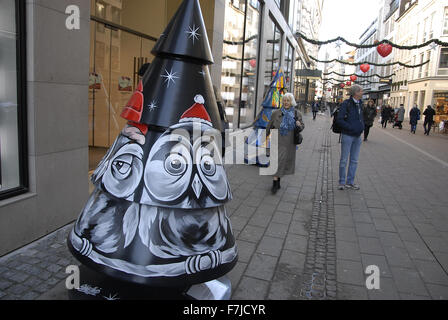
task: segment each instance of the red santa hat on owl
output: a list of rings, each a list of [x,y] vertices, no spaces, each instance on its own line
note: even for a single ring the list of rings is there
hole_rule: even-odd
[[[195,103],[193,104],[191,108],[184,112],[180,119],[179,123],[198,121],[207,125],[212,126],[212,124],[211,119],[204,106],[205,101],[202,95],[196,95],[194,98]]]

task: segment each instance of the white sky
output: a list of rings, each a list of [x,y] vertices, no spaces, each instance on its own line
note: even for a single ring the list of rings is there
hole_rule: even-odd
[[[383,1],[381,0],[324,0],[323,15],[322,23],[320,31],[320,40],[323,41],[335,38],[341,36],[350,41],[355,43],[359,43],[359,38],[361,35],[378,16],[381,5]]]

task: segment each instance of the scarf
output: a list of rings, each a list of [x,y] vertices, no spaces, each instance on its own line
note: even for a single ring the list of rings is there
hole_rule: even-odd
[[[295,111],[294,107],[288,108],[290,109],[286,109],[283,107],[281,108],[283,115],[283,120],[280,126],[280,132],[281,136],[285,136],[288,135],[289,131],[294,130],[296,121],[295,118]]]

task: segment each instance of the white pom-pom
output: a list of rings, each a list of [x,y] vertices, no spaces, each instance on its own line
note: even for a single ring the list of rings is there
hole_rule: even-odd
[[[204,104],[205,101],[202,95],[196,95],[194,99],[195,103],[202,104]]]

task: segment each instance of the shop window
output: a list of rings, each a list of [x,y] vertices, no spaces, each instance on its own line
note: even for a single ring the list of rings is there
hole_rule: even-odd
[[[444,35],[442,36],[447,36],[448,34],[448,7],[445,7],[444,14],[443,30],[442,34]]]
[[[25,26],[25,1],[3,0],[0,3],[0,200],[26,192],[28,184],[27,174],[26,133],[26,78],[26,69],[25,38],[24,34]]]
[[[439,65],[439,70],[438,74],[441,75],[447,75],[448,73],[448,48],[442,48],[441,51]]]
[[[259,38],[261,22],[261,6],[259,1],[249,0],[244,1],[226,0],[223,54],[221,84],[221,95],[229,125],[231,129],[251,124],[254,119],[256,111],[256,103],[258,71]]]

